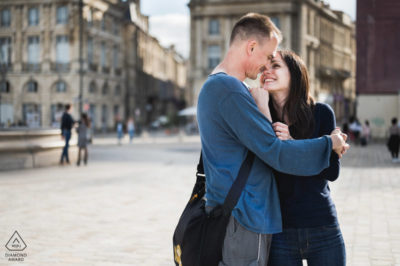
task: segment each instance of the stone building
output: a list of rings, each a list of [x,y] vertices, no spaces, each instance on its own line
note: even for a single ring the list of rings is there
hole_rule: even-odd
[[[112,129],[118,119],[126,120],[129,116],[135,117],[140,122],[150,121],[161,114],[156,112],[149,113],[145,111],[146,106],[142,104],[143,99],[163,99],[166,106],[171,102],[177,102],[169,108],[175,112],[183,103],[179,102],[181,94],[185,92],[186,82],[186,64],[177,54],[174,49],[161,47],[157,40],[149,35],[148,26],[148,17],[140,14],[140,0],[83,0],[83,32],[82,47],[83,72],[82,101],[83,111],[89,114],[95,129]],[[0,4],[0,120],[2,124],[26,125],[30,127],[59,127],[59,119],[65,103],[73,103],[73,116],[77,119],[79,115],[80,99],[80,66],[79,61],[80,34],[79,0],[2,0]],[[154,84],[140,82],[148,76],[154,80]],[[165,86],[168,90],[167,96],[163,97],[159,95]],[[167,66],[163,69],[155,69],[159,65]],[[158,73],[167,69],[169,73]],[[162,107],[159,112],[166,111]],[[164,86],[165,82],[172,85]]]
[[[194,89],[192,96],[195,104],[200,89],[207,76],[223,57],[229,46],[229,37],[234,24],[240,17],[249,12],[256,12],[268,15],[281,30],[283,34],[283,40],[281,47],[293,50],[301,56],[306,63],[310,72],[311,91],[316,100],[329,103],[334,109],[339,122],[354,113],[355,89],[355,27],[349,16],[342,12],[330,10],[329,6],[319,0],[272,0],[268,1],[234,0],[227,1],[217,0],[191,0],[189,6],[191,13],[191,42],[189,87]]]
[[[398,71],[400,67],[400,53],[399,49],[400,41],[400,3],[395,0],[384,0],[378,1],[367,0],[357,2],[357,95],[357,115],[361,121],[368,119],[371,125],[371,132],[374,137],[386,137],[388,128],[393,117],[400,117],[400,76]]]

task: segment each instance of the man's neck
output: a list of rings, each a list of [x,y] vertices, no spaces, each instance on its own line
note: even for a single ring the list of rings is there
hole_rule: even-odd
[[[237,56],[235,57],[233,52],[229,50],[226,56],[220,64],[213,70],[212,74],[223,72],[240,80],[240,81],[244,81],[246,78],[246,74],[242,65],[237,59]]]

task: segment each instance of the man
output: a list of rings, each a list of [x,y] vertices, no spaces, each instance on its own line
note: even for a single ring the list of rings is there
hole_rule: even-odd
[[[328,166],[332,149],[341,156],[349,148],[340,132],[336,131],[332,134],[318,139],[281,141],[277,138],[271,124],[262,113],[269,110],[259,110],[247,87],[241,82],[246,78],[254,79],[265,69],[268,59],[272,58],[281,39],[281,33],[267,16],[252,13],[244,16],[236,23],[231,34],[230,45],[226,56],[207,79],[200,93],[198,103],[198,120],[200,132],[205,173],[207,177],[206,210],[211,211],[214,206],[222,204],[249,150],[256,155],[247,183],[233,212],[227,228],[223,251],[223,260],[220,265],[238,266],[253,265],[267,265],[271,235],[282,231],[279,200],[272,168],[287,173],[305,176],[318,174]],[[261,89],[255,88],[260,93],[268,93]],[[267,104],[260,109],[269,109]]]
[[[64,157],[68,165],[70,163],[68,153],[69,143],[71,136],[71,131],[74,124],[74,120],[70,114],[72,108],[70,104],[66,104],[65,106],[65,110],[61,118],[61,133],[62,137],[65,141],[65,145],[63,149],[60,161],[60,165],[64,163]]]

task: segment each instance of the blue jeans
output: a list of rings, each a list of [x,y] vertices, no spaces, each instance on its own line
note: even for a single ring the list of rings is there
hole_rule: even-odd
[[[333,225],[314,228],[288,229],[284,229],[282,233],[277,234],[273,234],[268,266],[302,266],[302,260],[307,260],[308,266],[342,266],[346,265],[346,260],[345,245],[339,225]]]
[[[67,130],[64,130],[63,133],[63,135],[65,139],[65,145],[63,149],[60,161],[61,163],[64,162],[64,157],[66,160],[66,162],[69,162],[69,158],[68,153],[69,143],[71,136],[71,131]]]

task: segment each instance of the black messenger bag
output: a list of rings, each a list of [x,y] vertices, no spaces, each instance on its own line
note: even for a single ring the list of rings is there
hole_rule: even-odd
[[[247,156],[242,164],[237,177],[227,195],[223,204],[216,206],[208,215],[205,210],[205,201],[203,198],[205,194],[205,178],[202,160],[202,155],[197,167],[196,182],[191,197],[184,210],[181,216],[173,236],[173,242],[174,260],[176,266],[217,266],[222,259],[222,248],[226,232],[226,228],[233,209],[235,207],[245,185],[254,160],[254,154],[249,150]]]

